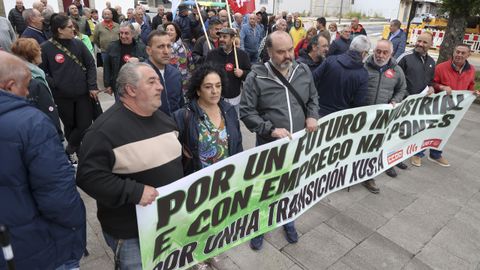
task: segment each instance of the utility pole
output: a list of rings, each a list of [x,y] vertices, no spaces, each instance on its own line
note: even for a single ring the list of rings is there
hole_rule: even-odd
[[[406,31],[407,37],[408,37],[410,25],[412,20],[415,16],[415,15],[417,4],[415,0],[412,0],[412,2],[408,18],[407,28]]]
[[[343,0],[340,0],[341,2],[339,15],[339,19],[338,23],[340,26],[341,22],[342,14],[343,4]]]

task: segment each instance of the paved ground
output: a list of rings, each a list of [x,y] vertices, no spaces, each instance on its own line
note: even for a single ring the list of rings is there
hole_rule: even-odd
[[[287,244],[281,228],[267,234],[263,249],[259,252],[252,251],[247,244],[243,244],[221,255],[220,260],[213,268],[218,270],[257,269],[273,270],[322,269],[460,269],[480,270],[480,180],[477,167],[480,162],[480,117],[480,106],[474,103],[451,138],[446,148],[445,156],[453,165],[449,168],[444,168],[425,160],[422,167],[399,172],[398,178],[393,179],[383,175],[376,179],[381,189],[380,195],[371,194],[361,186],[352,187],[349,192],[342,190],[330,195],[307,212],[297,220],[297,228],[301,235],[298,244]],[[82,269],[87,270],[113,269],[112,254],[104,242],[96,215],[95,202],[86,195],[81,194],[87,207],[87,218],[88,248],[90,255],[82,260]],[[245,149],[253,146],[253,135],[243,128]],[[113,99],[102,93],[103,106],[109,106]]]

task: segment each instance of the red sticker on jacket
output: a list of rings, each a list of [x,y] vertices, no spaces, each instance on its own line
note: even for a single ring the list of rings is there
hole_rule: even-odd
[[[386,77],[391,79],[392,78],[395,76],[395,71],[392,69],[387,69],[389,70],[385,71],[385,75]]]
[[[56,62],[61,64],[64,63],[65,59],[63,54],[58,54],[55,56],[55,60]]]
[[[126,63],[128,62],[131,57],[131,55],[127,54],[126,53],[123,57],[123,61]]]
[[[225,66],[225,70],[229,72],[233,71],[234,67],[232,63],[227,63]]]

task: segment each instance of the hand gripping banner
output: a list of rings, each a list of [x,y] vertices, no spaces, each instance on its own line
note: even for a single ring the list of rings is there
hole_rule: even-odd
[[[158,189],[160,195],[152,205],[145,207],[137,206],[137,214],[143,269],[150,270],[184,269],[219,254],[256,236],[267,232],[297,218],[315,204],[329,194],[372,178],[403,160],[426,148],[442,149],[475,98],[470,91],[453,91],[452,95],[438,94],[430,96],[412,95],[394,107],[388,104],[370,106],[346,110],[323,117],[318,122],[318,131],[310,133],[303,131],[294,133],[291,140],[286,138],[242,152],[173,183]]]

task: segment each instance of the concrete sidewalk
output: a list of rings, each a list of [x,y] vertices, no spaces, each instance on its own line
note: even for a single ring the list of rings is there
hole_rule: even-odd
[[[212,269],[226,270],[269,269],[274,270],[287,269],[291,270],[304,269],[439,269],[480,269],[480,179],[478,175],[478,167],[480,163],[480,105],[473,104],[452,136],[445,150],[445,156],[451,163],[451,168],[444,168],[424,159],[422,168],[410,167],[405,171],[398,170],[399,176],[394,179],[384,175],[375,178],[382,191],[377,195],[371,194],[364,188],[358,185],[351,188],[349,192],[343,190],[332,194],[309,210],[296,221],[297,229],[301,235],[299,242],[295,244],[288,244],[283,235],[283,229],[277,229],[267,234],[262,251],[252,251],[246,242],[219,256],[220,260],[214,265]],[[81,193],[87,208],[87,217],[88,249],[91,255],[81,260],[81,269],[86,270],[113,269],[113,257],[103,238],[96,214],[95,201],[83,193]],[[245,148],[253,147],[254,143],[254,136],[242,126]],[[102,94],[103,107],[112,104],[112,98]]]

